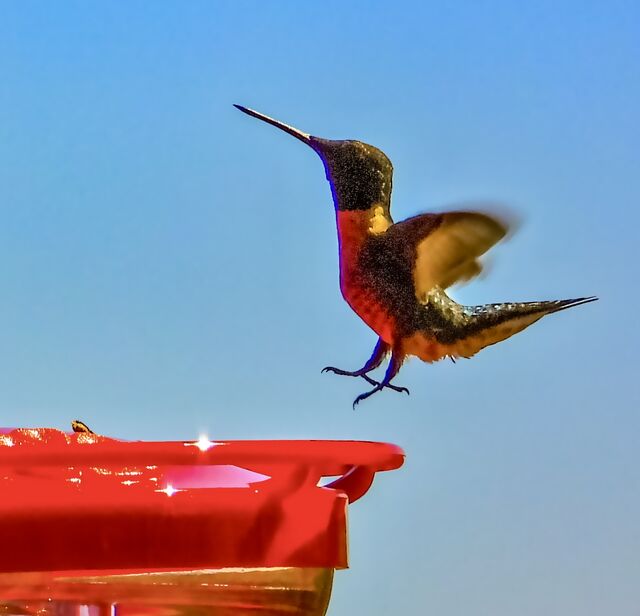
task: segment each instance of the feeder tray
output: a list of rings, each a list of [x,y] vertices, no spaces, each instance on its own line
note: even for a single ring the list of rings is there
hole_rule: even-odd
[[[365,495],[377,472],[400,468],[405,456],[400,448],[384,443],[339,441],[254,441],[124,442],[89,433],[65,433],[51,428],[0,430],[0,614],[81,614],[85,616],[113,614],[206,614],[317,615],[327,612],[334,570],[347,567],[346,506]]]

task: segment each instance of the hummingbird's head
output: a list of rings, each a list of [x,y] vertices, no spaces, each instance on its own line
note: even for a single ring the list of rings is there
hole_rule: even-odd
[[[324,164],[327,178],[331,186],[335,208],[342,211],[369,210],[373,205],[389,208],[392,185],[392,164],[383,152],[373,146],[354,140],[331,140],[315,137],[253,110],[237,105],[233,106],[250,115],[266,122],[284,131],[310,146],[320,157]]]

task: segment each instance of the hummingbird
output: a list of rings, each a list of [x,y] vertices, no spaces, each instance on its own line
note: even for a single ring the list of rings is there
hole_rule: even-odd
[[[472,357],[482,349],[507,339],[547,315],[597,300],[595,296],[549,301],[515,302],[468,306],[457,303],[445,292],[450,286],[470,280],[482,271],[480,257],[507,234],[508,223],[495,215],[477,211],[452,211],[441,213],[423,213],[395,223],[390,214],[393,169],[391,161],[379,148],[356,140],[333,140],[316,137],[244,106],[234,105],[238,110],[276,127],[306,144],[321,157],[331,189],[335,211],[339,249],[340,291],[351,309],[379,336],[371,355],[360,369],[351,371],[329,366],[322,371],[365,379],[373,388],[355,397],[353,406],[386,388],[409,394],[409,389],[391,384],[407,357],[414,356],[425,362]],[[378,382],[369,373],[379,367],[388,356],[389,361],[383,378]]]

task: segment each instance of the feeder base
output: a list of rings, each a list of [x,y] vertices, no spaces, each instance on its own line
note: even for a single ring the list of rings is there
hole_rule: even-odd
[[[134,573],[124,573],[91,575],[89,571],[76,575],[70,572],[16,573],[0,574],[0,616],[236,616],[255,613],[261,616],[289,615],[294,616],[323,616],[328,608],[334,571],[330,568],[236,568],[210,570]]]

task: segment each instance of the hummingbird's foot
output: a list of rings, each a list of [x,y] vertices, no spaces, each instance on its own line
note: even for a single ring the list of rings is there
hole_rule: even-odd
[[[395,391],[401,391],[407,393],[407,395],[410,395],[410,391],[405,387],[398,387],[392,384],[388,384],[378,383],[372,379],[369,381],[376,386],[373,389],[357,396],[352,405],[354,410],[359,403],[364,400],[368,398],[374,394],[386,388],[392,389]]]
[[[380,391],[384,388],[379,384],[371,390],[367,392],[361,394],[357,396],[353,402],[352,407],[354,411],[357,405],[362,401],[368,398],[379,391]]]
[[[385,388],[397,389],[395,386],[391,385],[391,382],[398,372],[404,359],[404,354],[393,352],[385,374],[381,382],[376,384],[373,389],[357,396],[353,403],[353,408],[354,410],[359,403]],[[401,388],[408,394],[409,394],[409,390],[405,388]]]
[[[338,375],[355,377],[360,376],[365,376],[364,372],[360,370],[354,371],[348,371],[331,366],[325,366],[321,371],[321,373],[331,372]]]
[[[410,392],[408,388],[401,386],[397,386],[392,384],[388,384],[385,386],[383,386],[399,393],[405,393],[410,396]],[[361,375],[368,383],[372,385],[377,387],[379,384],[377,381],[367,375]]]
[[[321,373],[330,372],[338,375],[356,377],[360,377],[367,381],[369,384],[377,387],[380,383],[372,378],[365,372],[361,370],[353,371],[346,371],[332,366],[328,366],[322,369]],[[387,387],[397,392],[409,395],[409,391],[406,387],[396,386],[388,383]]]

